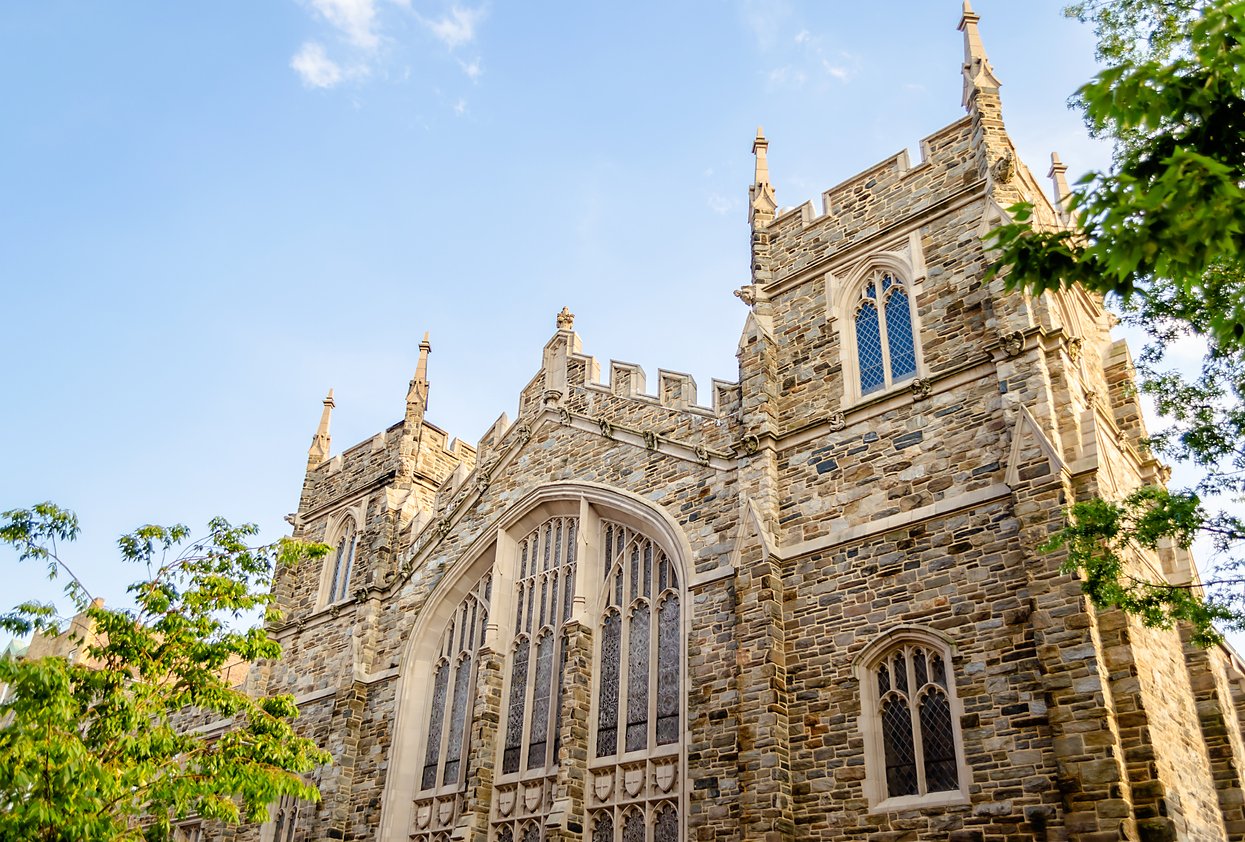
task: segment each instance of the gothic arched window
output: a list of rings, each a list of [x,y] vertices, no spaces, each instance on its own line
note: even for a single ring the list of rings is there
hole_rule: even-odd
[[[560,826],[595,842],[682,842],[684,829],[686,604],[682,568],[669,553],[670,536],[655,525],[652,533],[668,537],[665,545],[643,530],[648,521],[633,512],[610,519],[612,510],[581,499],[554,498],[515,524],[498,528],[496,543],[465,568],[481,582],[458,604],[435,651],[432,638],[421,633],[412,643],[411,700],[418,705],[419,738],[397,737],[383,824],[415,842],[439,842],[439,835],[461,831],[464,807],[477,797],[471,763],[491,765],[493,773],[488,793],[488,838],[498,842],[545,842],[548,827]],[[560,783],[568,776],[583,780],[583,812],[570,816]],[[465,581],[452,579],[433,586],[461,596]],[[486,735],[492,744],[471,748],[468,735]],[[472,716],[488,709],[489,719],[473,722]],[[447,616],[433,603],[434,616]]]
[[[358,540],[358,532],[353,518],[347,518],[331,557],[332,573],[326,603],[333,603],[347,598]]]
[[[678,842],[679,752],[682,736],[681,712],[683,639],[677,571],[667,555],[651,538],[620,523],[602,521],[600,569],[602,602],[598,633],[594,737],[595,746],[590,763],[593,842],[615,842],[616,828],[622,842]],[[648,779],[657,782],[654,789],[642,785]],[[645,827],[653,828],[653,836],[646,835]]]
[[[410,835],[410,839],[437,842],[437,834],[453,829],[459,806],[459,793],[463,787],[469,745],[471,709],[474,702],[479,649],[484,643],[492,591],[492,574],[487,572],[459,604],[442,634],[433,673],[427,735],[417,787],[420,794],[415,803],[417,830]]]
[[[909,293],[904,284],[888,271],[876,271],[864,283],[854,317],[856,356],[861,396],[867,395],[914,377],[917,372],[917,356],[913,315]]]
[[[920,799],[953,800],[963,795],[964,787],[961,741],[949,655],[945,647],[924,639],[909,639],[890,645],[882,654],[872,658],[862,676],[862,724],[867,740],[867,764],[871,801],[875,803],[892,799],[916,800]]]

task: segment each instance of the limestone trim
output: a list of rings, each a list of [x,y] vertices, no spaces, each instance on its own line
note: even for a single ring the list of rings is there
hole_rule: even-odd
[[[921,626],[906,624],[892,628],[868,644],[853,661],[853,670],[860,687],[860,710],[858,728],[864,744],[866,774],[862,785],[872,813],[961,805],[968,804],[969,775],[960,723],[964,711],[956,689],[955,646],[947,636]],[[892,796],[888,791],[886,755],[882,721],[884,705],[906,696],[912,716],[910,723],[918,793]],[[949,711],[949,728],[952,736],[955,788],[936,789],[928,779],[927,761],[932,759],[922,741],[929,736],[928,727],[917,714],[926,699],[942,696]],[[892,679],[888,669],[905,669],[902,679],[897,671]]]
[[[913,525],[963,509],[974,508],[1012,496],[1012,488],[1006,484],[996,483],[904,512],[867,523],[851,526],[849,520],[843,518],[841,526],[835,521],[829,521],[826,535],[786,546],[774,547],[774,556],[783,561],[791,560],[816,552],[859,541],[874,535]]]

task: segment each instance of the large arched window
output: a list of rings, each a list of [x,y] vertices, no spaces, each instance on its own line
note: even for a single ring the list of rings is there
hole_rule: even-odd
[[[339,538],[329,560],[331,566],[331,577],[325,603],[330,604],[345,599],[348,594],[358,541],[358,532],[354,519],[348,516],[341,529]]]
[[[399,694],[414,714],[417,734],[408,732],[401,711],[387,787],[382,836],[428,842],[446,841],[485,809],[490,842],[543,842],[554,826],[593,842],[681,842],[685,837],[686,651],[687,603],[682,563],[688,548],[676,525],[643,501],[601,488],[577,485],[569,494],[562,488],[537,489],[532,502],[501,518],[493,543],[482,542],[461,576],[451,573],[433,588],[453,597],[457,606],[447,629],[448,608],[432,599],[412,641]],[[477,785],[475,761],[492,769],[491,785]],[[582,801],[568,794],[568,781],[582,781]],[[473,749],[464,733],[493,741]],[[482,582],[469,595],[464,583],[468,575]],[[430,632],[446,635],[435,650]],[[472,711],[488,720],[472,721]]]
[[[677,570],[663,550],[649,537],[621,523],[605,521],[601,525],[600,572],[603,598],[598,633],[594,737],[589,798],[592,842],[676,842],[679,838],[679,799],[683,639]]]
[[[484,642],[492,593],[492,574],[486,572],[455,610],[442,635],[433,672],[425,745],[418,777],[418,795],[414,803],[415,827],[409,838],[421,842],[439,842],[441,835],[452,831],[460,809],[459,793],[463,790],[469,744],[471,711],[475,695],[478,651]]]
[[[966,781],[954,683],[949,652],[945,644],[928,635],[905,635],[889,641],[867,660],[860,673],[862,697],[861,726],[866,738],[867,788],[871,804],[901,808],[910,803],[958,801],[964,796]]]
[[[917,353],[911,301],[906,286],[890,271],[880,270],[872,273],[862,286],[854,317],[856,357],[860,391],[862,397],[917,376]]]

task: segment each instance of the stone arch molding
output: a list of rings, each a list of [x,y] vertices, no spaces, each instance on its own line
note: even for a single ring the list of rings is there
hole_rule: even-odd
[[[434,675],[442,634],[462,603],[487,574],[491,577],[492,605],[484,634],[483,647],[508,666],[507,654],[514,639],[515,600],[506,598],[516,587],[518,541],[549,517],[579,516],[583,538],[592,552],[597,552],[595,526],[604,520],[622,524],[647,536],[665,553],[678,579],[681,608],[679,625],[682,636],[680,721],[683,735],[687,728],[686,642],[691,626],[692,607],[688,586],[694,574],[691,546],[680,524],[664,508],[631,492],[589,482],[563,482],[539,486],[511,504],[449,565],[414,620],[400,658],[395,701],[396,712],[377,840],[410,839],[417,798],[424,792],[420,780],[426,754]],[[577,575],[571,619],[590,629],[596,627],[604,600],[598,575]],[[686,780],[686,745],[677,760],[679,778]],[[505,722],[498,725],[495,748],[500,759]],[[584,574],[597,572],[591,558],[585,557]],[[678,803],[679,824],[685,824],[686,804]]]

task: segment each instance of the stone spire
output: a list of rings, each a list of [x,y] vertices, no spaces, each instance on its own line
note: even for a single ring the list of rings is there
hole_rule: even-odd
[[[331,388],[323,402],[322,416],[316,433],[309,449],[308,458],[308,471],[324,462],[329,456],[331,439],[330,432],[331,413],[335,405],[333,391]]]
[[[977,94],[984,91],[996,93],[1001,85],[991,66],[978,29],[980,18],[973,10],[968,0],[964,0],[962,17],[958,29],[964,33],[964,45],[965,53],[963,69],[964,83],[962,104],[967,109]]]
[[[1054,190],[1055,208],[1062,219],[1066,222],[1069,216],[1069,202],[1071,198],[1071,192],[1066,177],[1067,167],[1060,159],[1058,153],[1051,152],[1051,165],[1048,175],[1052,182]]]
[[[431,347],[429,340],[429,333],[425,332],[423,339],[419,344],[419,356],[415,374],[409,385],[406,401],[406,418],[408,422],[414,420],[418,423],[422,421],[427,405],[429,390],[429,384],[427,378],[427,362]]]
[[[762,128],[758,126],[752,149],[755,159],[754,183],[749,187],[749,222],[754,227],[766,225],[773,219],[777,206],[774,189],[770,182],[767,158],[768,142],[764,136]]]

